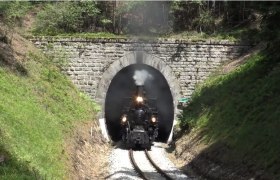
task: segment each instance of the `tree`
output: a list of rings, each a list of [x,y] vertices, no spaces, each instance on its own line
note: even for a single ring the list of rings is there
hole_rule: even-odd
[[[35,28],[34,32],[43,34],[54,35],[60,33],[70,33],[90,31],[95,28],[96,20],[96,16],[100,11],[96,6],[95,2],[54,2],[50,3],[47,3],[44,9],[38,13],[36,21]]]
[[[161,34],[169,30],[168,13],[167,14],[170,2],[158,2],[160,1],[155,2],[143,1],[132,1],[130,2],[121,2],[117,4],[117,11],[116,13],[118,17],[117,24],[119,32],[123,31],[121,32],[132,34]]]

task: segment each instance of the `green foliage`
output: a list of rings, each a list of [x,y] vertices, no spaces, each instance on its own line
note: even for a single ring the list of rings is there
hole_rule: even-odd
[[[44,9],[38,13],[38,14],[35,26],[34,33],[41,34],[51,35],[55,35],[61,33],[79,32],[82,31],[84,26],[89,26],[99,12],[96,6],[95,2],[57,2],[53,3],[48,3]]]
[[[206,10],[199,13],[198,17],[196,17],[193,21],[194,25],[196,26],[198,31],[202,33],[203,32],[210,32],[210,33],[214,31],[215,24],[215,20],[213,16],[209,10]]]
[[[173,29],[175,32],[186,31],[196,31],[205,33],[210,34],[223,33],[225,34],[234,30],[238,28],[244,29],[245,28],[252,30],[263,31],[270,30],[278,28],[279,24],[278,22],[279,18],[280,5],[279,2],[254,2],[242,1],[238,2],[230,1],[173,1],[171,5],[170,12],[170,17],[173,21]],[[271,37],[274,33],[265,33],[263,39],[266,37]],[[262,24],[261,28],[254,26],[250,27],[249,28],[250,24]]]
[[[137,6],[141,6],[141,7],[145,5],[145,2],[143,1],[129,1],[131,2],[126,2],[121,6],[119,6],[121,7],[117,9],[117,13],[119,14],[123,14],[134,11],[137,7]]]
[[[200,8],[204,3],[205,2],[199,1],[173,1],[171,5],[170,12],[172,18],[173,24],[173,30],[175,31],[188,30],[195,30],[194,21],[194,19],[198,17]]]
[[[52,61],[37,53],[29,53],[28,58],[24,66],[28,71],[28,76],[22,76],[14,73],[7,68],[0,66],[0,125],[0,153],[5,155],[6,158],[5,163],[0,165],[0,179],[41,179],[46,177],[48,179],[67,179],[67,174],[69,170],[67,167],[67,157],[64,151],[65,144],[64,140],[67,139],[67,135],[75,122],[92,120],[97,109],[95,104],[92,103],[87,96],[81,94],[68,79],[66,76],[61,73],[57,67],[52,64]]]
[[[87,1],[43,2],[25,2],[15,1],[13,2],[0,2],[0,15],[13,27],[21,22],[22,18],[30,8],[38,11],[37,19],[35,25],[33,33],[36,35],[55,35],[68,33],[95,32],[103,31],[118,34],[147,35],[165,35],[173,32],[196,31],[202,34],[212,35],[230,32],[238,28],[244,29],[245,28],[250,29],[247,24],[258,24],[261,22],[261,27],[252,27],[253,30],[261,31],[265,33],[260,35],[271,39],[273,35],[272,29],[278,28],[279,24],[278,21],[280,6],[279,2],[262,2],[242,1],[238,2],[224,1],[176,1],[154,2],[145,1],[117,2],[111,2],[105,1],[101,2]]]
[[[13,2],[0,2],[0,11],[4,18],[6,22],[7,23],[11,25],[16,23],[21,22],[22,19],[27,12],[30,8],[31,6],[29,2],[23,2],[15,1]]]
[[[63,33],[54,35],[53,38],[59,38],[57,39],[65,37],[70,38],[85,38],[89,39],[104,38],[110,38],[108,39],[115,38],[126,38],[129,36],[121,35],[117,35],[112,33],[106,32],[99,32],[95,33]],[[53,46],[49,44],[49,47],[47,48],[53,48]]]
[[[121,5],[117,10],[117,14],[121,20],[117,22],[122,24],[121,25],[122,32],[127,34],[146,35],[156,35],[166,33],[170,31],[170,23],[168,19],[168,11],[170,2],[159,2],[139,1],[135,2],[131,1],[132,2],[126,2]]]
[[[105,18],[101,20],[102,24],[106,25],[112,23],[112,21],[108,19],[105,19]]]
[[[105,27],[113,23],[112,22],[110,19],[103,18],[102,17],[101,22],[103,26],[103,29],[105,32],[106,28]]]
[[[280,146],[279,135],[280,123],[279,119],[280,113],[280,98],[279,94],[280,90],[280,59],[276,42],[274,42],[275,47],[253,56],[243,65],[238,69],[230,74],[224,75],[214,76],[209,79],[201,86],[194,93],[191,104],[184,110],[181,120],[181,125],[184,129],[188,128],[203,129],[205,136],[205,140],[212,143],[224,142],[230,149],[230,151],[217,158],[225,159],[233,159],[229,157],[237,157],[235,161],[241,159],[245,162],[250,162],[256,167],[261,168],[279,178],[280,176],[279,172],[280,164],[278,160],[280,152]]]

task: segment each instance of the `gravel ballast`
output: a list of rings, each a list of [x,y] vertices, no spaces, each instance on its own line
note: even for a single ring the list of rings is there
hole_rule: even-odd
[[[109,163],[110,163],[108,179],[121,179],[136,180],[141,179],[133,168],[128,155],[128,150],[119,148],[112,149],[109,159]],[[152,147],[149,153],[155,163],[171,177],[179,180],[190,179],[178,169],[175,166],[170,160],[166,157],[164,148],[162,143],[155,143]],[[148,179],[157,180],[165,179],[161,175],[157,173],[157,172],[147,159],[143,150],[134,151],[134,158],[136,162],[140,169],[144,172]]]

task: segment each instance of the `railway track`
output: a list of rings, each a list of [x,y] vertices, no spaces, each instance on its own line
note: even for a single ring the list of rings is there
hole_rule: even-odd
[[[129,151],[129,156],[131,163],[133,167],[141,178],[145,180],[148,180],[152,178],[149,178],[147,174],[140,169],[136,161],[135,160],[134,156],[133,151],[131,148]],[[163,177],[168,180],[172,180],[174,178],[172,178],[165,172],[159,167],[157,165],[152,159],[150,155],[149,154],[148,150],[145,149],[145,156],[149,162],[156,171],[158,173]]]

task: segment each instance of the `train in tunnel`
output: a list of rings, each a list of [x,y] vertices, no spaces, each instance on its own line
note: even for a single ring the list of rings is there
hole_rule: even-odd
[[[148,99],[145,93],[144,86],[137,86],[135,92],[132,96],[129,101],[128,106],[123,107],[122,115],[120,119],[122,140],[127,148],[141,148],[150,149],[153,143],[158,135],[158,126],[159,122],[157,109],[154,104],[156,104],[152,102],[157,100],[153,99]]]
[[[108,133],[109,137],[113,142],[117,142],[122,141],[122,133],[125,126],[121,125],[121,120],[124,114],[127,114],[127,116],[132,116],[132,111],[129,112],[129,109],[135,109],[136,104],[136,100],[137,94],[142,95],[144,102],[144,107],[147,106],[148,108],[149,114],[154,114],[156,118],[157,122],[157,130],[158,134],[154,141],[159,142],[167,142],[171,134],[174,120],[174,102],[170,87],[164,76],[163,76],[161,72],[154,68],[145,64],[132,64],[120,70],[114,77],[111,81],[107,91],[105,100],[104,109],[104,116],[106,129]],[[134,76],[136,75],[136,71],[142,71],[144,70],[153,77],[151,78],[147,78],[144,82],[140,83],[136,83]],[[139,90],[137,85],[142,86]],[[123,145],[125,143],[120,143]]]

